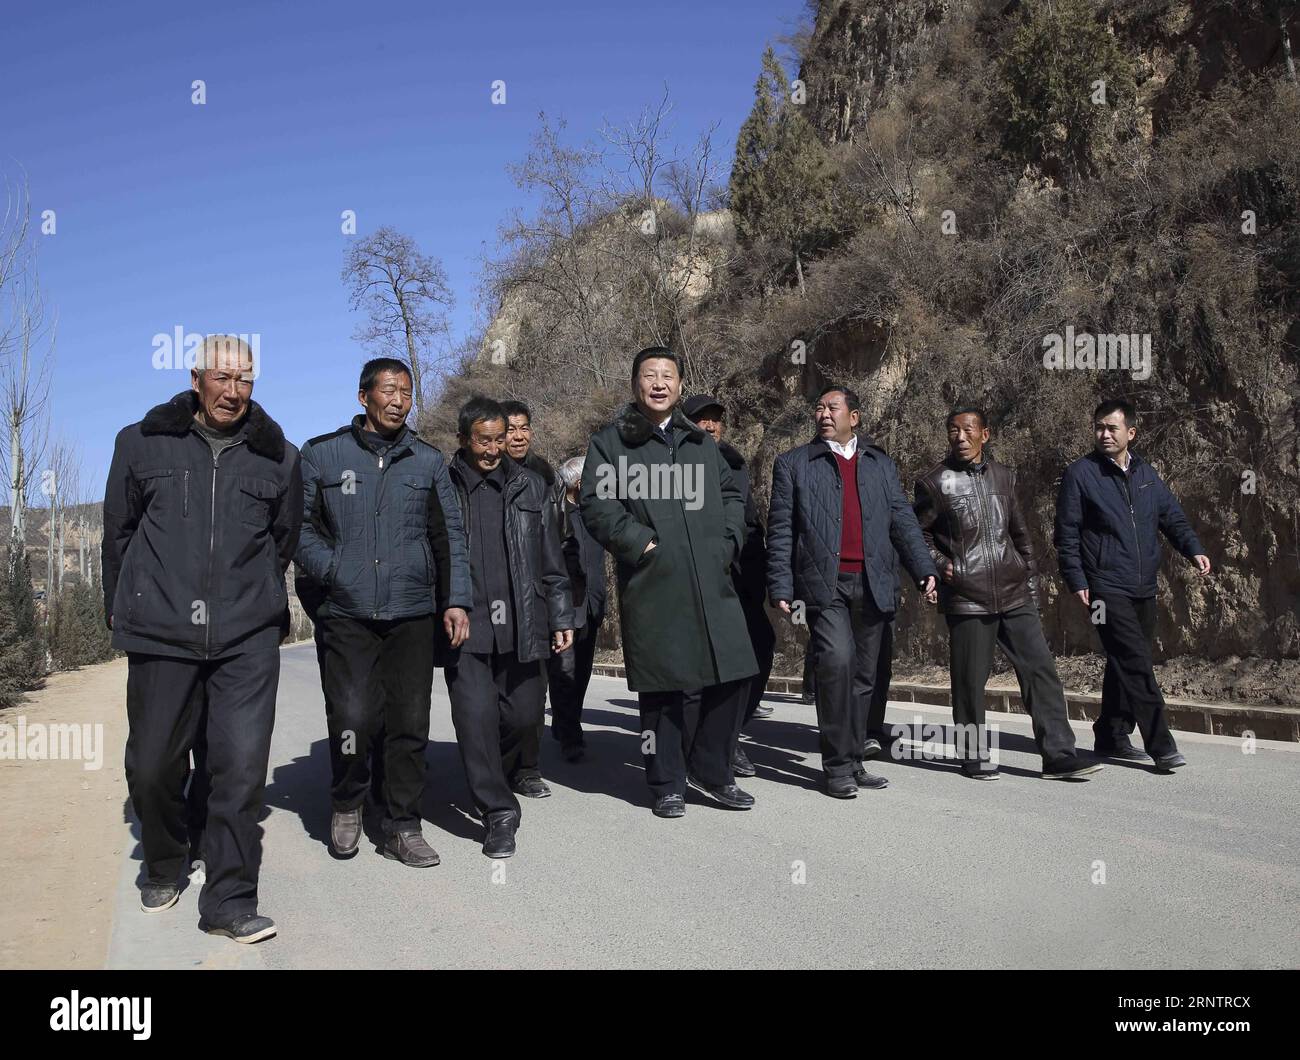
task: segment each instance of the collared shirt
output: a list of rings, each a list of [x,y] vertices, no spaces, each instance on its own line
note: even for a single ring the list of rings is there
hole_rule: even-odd
[[[1113,456],[1108,456],[1112,463],[1127,475],[1132,468],[1133,464],[1131,453],[1125,450],[1125,455],[1127,459],[1127,466],[1121,465],[1119,463]]]
[[[503,654],[515,651],[515,630],[505,527],[504,487],[506,479],[504,461],[484,476],[475,466],[465,459],[460,467],[465,479],[470,510],[470,559],[474,601],[474,618],[469,639],[464,646],[467,651],[483,654]]]
[[[667,444],[671,455],[675,447],[675,441],[672,426],[673,414],[670,412],[668,416],[655,428],[655,431]]]
[[[857,450],[858,442],[857,435],[852,435],[848,443],[842,444],[833,439],[827,439],[827,443],[833,452],[846,459],[852,459]]]

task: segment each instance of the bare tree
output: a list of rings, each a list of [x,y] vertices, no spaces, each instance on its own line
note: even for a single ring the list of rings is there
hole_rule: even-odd
[[[0,462],[3,466],[10,505],[10,563],[16,562],[26,544],[25,511],[29,500],[32,469],[39,467],[45,444],[46,409],[57,326],[43,301],[29,229],[30,201],[26,184],[6,180],[6,211],[0,230],[0,419],[8,436],[8,449],[0,447]]]
[[[450,330],[446,313],[455,302],[441,261],[421,253],[413,239],[386,225],[350,245],[341,278],[350,286],[350,308],[365,312],[366,318],[353,337],[379,355],[403,358],[411,367],[417,423],[424,409],[426,376],[432,373],[440,358],[434,353],[436,342]]]

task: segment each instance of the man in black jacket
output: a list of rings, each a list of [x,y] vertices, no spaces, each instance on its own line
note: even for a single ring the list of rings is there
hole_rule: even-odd
[[[297,545],[303,510],[299,453],[251,396],[257,365],[248,344],[232,336],[208,336],[191,375],[191,387],[118,433],[105,493],[102,557],[105,610],[115,647],[128,653],[126,777],[141,833],[146,876],[140,900],[144,912],[157,913],[174,906],[189,847],[184,789],[189,752],[196,744],[203,702],[207,704],[206,743],[210,786],[203,849],[207,877],[199,899],[200,929],[249,944],[276,934],[272,920],[257,913],[262,808],[279,673],[279,644],[289,629],[284,574]]]
[[[1062,576],[1069,588],[1090,612],[1107,659],[1100,714],[1093,727],[1096,754],[1140,763],[1152,756],[1158,769],[1168,771],[1187,765],[1166,723],[1163,697],[1154,675],[1151,648],[1156,612],[1157,573],[1161,558],[1160,535],[1164,535],[1182,555],[1194,562],[1201,577],[1210,575],[1211,563],[1176,499],[1149,463],[1128,448],[1136,434],[1136,411],[1126,400],[1108,400],[1094,410],[1095,451],[1071,463],[1062,478],[1057,501],[1055,540]],[[1130,738],[1135,726],[1141,730],[1146,754],[1134,747]]]
[[[337,857],[355,855],[362,835],[362,809],[370,782],[372,745],[383,760],[384,856],[412,867],[436,866],[440,858],[421,833],[419,805],[424,790],[436,619],[456,647],[468,636],[471,600],[468,552],[455,494],[441,453],[405,426],[412,404],[412,375],[405,362],[380,357],[363,365],[357,395],[364,412],[336,431],[312,439],[303,447],[304,521],[297,557],[297,590],[313,620],[330,737],[332,817],[329,844]]]
[[[1013,664],[1043,764],[1043,776],[1050,779],[1082,779],[1102,768],[1077,758],[1063,689],[1040,622],[1038,572],[1029,531],[1017,499],[1015,471],[996,462],[985,447],[990,433],[983,410],[968,406],[955,409],[945,421],[950,450],[946,458],[917,480],[913,510],[940,574],[939,609],[946,617],[950,641],[950,681],[958,754],[965,775],[985,781],[1000,775],[990,759],[985,723],[985,688],[996,642]]]
[[[533,431],[530,408],[524,403],[516,400],[508,400],[500,403],[506,418],[506,453],[515,462],[541,476],[547,488],[548,498],[546,513],[548,518],[554,521],[557,532],[561,532],[561,509],[563,488],[559,485],[556,472],[544,458],[532,451]],[[550,796],[550,790],[542,778],[540,762],[542,738],[545,721],[544,712],[535,731],[525,735],[519,756],[519,768],[512,781],[516,794],[531,798],[545,798]],[[548,663],[541,664],[544,701],[549,677]]]
[[[816,701],[826,793],[834,798],[855,798],[859,788],[884,788],[888,781],[866,771],[869,713],[880,670],[880,653],[897,605],[898,583],[895,553],[901,557],[916,585],[931,603],[937,598],[937,573],[910,505],[904,497],[894,462],[865,436],[859,437],[860,405],[857,395],[845,386],[826,387],[813,408],[817,439],[780,455],[774,464],[768,538],[768,590],[771,601],[785,613],[797,616],[801,607],[809,624],[816,669]]]
[[[762,707],[761,701],[772,669],[776,638],[765,609],[767,553],[764,527],[753,498],[748,469],[742,455],[724,439],[725,407],[711,395],[694,395],[683,402],[683,414],[713,437],[744,498],[745,508],[745,543],[731,570],[732,582],[744,610],[746,625],[759,669],[754,678],[750,679],[743,706],[736,719],[736,736],[732,751],[733,772],[737,776],[755,776],[756,770],[738,742],[740,733],[753,717],[770,715],[771,707]]]
[[[549,685],[552,708],[552,735],[561,744],[561,752],[567,761],[576,762],[584,756],[585,744],[580,722],[585,695],[591,677],[597,634],[606,614],[607,592],[604,550],[585,528],[578,502],[584,457],[578,456],[567,460],[556,473],[564,489],[563,546],[573,602],[575,631],[573,651],[554,654],[549,659]]]
[[[474,615],[468,639],[456,649],[442,638],[440,645],[456,734],[474,805],[487,830],[482,852],[493,858],[510,857],[514,852],[521,811],[515,788],[521,766],[521,749],[539,723],[544,707],[543,662],[551,651],[564,652],[572,646],[574,618],[559,532],[546,514],[547,489],[542,478],[506,457],[506,417],[499,403],[477,396],[460,408],[458,428],[460,446],[449,468],[469,546]]]

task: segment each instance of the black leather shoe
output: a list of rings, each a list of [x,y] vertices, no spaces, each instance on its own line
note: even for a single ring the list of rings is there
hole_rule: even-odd
[[[1158,769],[1164,771],[1172,771],[1178,768],[1185,767],[1187,764],[1185,757],[1180,753],[1176,752],[1171,754],[1160,756],[1155,759],[1155,764]]]
[[[886,778],[869,773],[866,769],[859,766],[853,770],[853,778],[858,788],[881,789],[887,787],[889,782]]]
[[[868,759],[876,757],[880,755],[882,751],[882,746],[880,741],[874,738],[869,738],[864,742],[862,757],[864,759]]]
[[[519,778],[512,786],[514,793],[530,798],[547,798],[553,793],[539,775],[529,775]]]
[[[252,914],[240,914],[225,922],[210,922],[200,921],[199,928],[207,933],[228,937],[239,943],[250,944],[275,936],[278,932],[274,923],[269,917]]]
[[[179,888],[174,885],[146,885],[141,888],[140,895],[140,909],[146,913],[159,913],[172,907],[177,903],[179,896]]]
[[[383,853],[385,858],[396,860],[409,867],[422,868],[435,866],[440,863],[440,856],[427,842],[419,830],[396,832],[386,837]]]
[[[755,719],[764,719],[770,717],[774,712],[774,707],[760,703],[755,709],[751,717]]]
[[[333,852],[340,857],[349,857],[357,853],[362,833],[362,808],[358,807],[349,811],[335,811],[332,815],[330,829],[330,845]]]
[[[858,794],[858,785],[853,773],[842,776],[826,776],[826,793],[833,798],[848,799],[856,798]]]
[[[732,762],[733,773],[735,776],[752,777],[756,775],[756,769],[748,757],[742,749],[737,747],[733,755]]]
[[[512,810],[491,811],[487,816],[487,833],[481,851],[490,858],[507,858],[515,855],[517,847],[515,838],[519,823],[519,816]]]
[[[706,795],[721,805],[730,809],[745,810],[751,809],[755,802],[753,796],[743,791],[733,783],[720,786],[707,785],[695,778],[688,776],[688,781],[691,787]]]
[[[684,816],[686,812],[684,796],[677,794],[669,794],[656,797],[652,813],[661,818],[678,818]]]
[[[1064,780],[1083,779],[1098,772],[1104,767],[1100,764],[1087,762],[1075,756],[1070,757],[1044,765],[1042,772],[1042,778]]]
[[[585,757],[585,745],[580,743],[562,745],[561,754],[565,761],[572,763],[580,761]]]
[[[1124,761],[1145,763],[1151,760],[1150,756],[1145,752],[1130,744],[1126,747],[1108,748],[1101,746],[1094,746],[1094,756]]]

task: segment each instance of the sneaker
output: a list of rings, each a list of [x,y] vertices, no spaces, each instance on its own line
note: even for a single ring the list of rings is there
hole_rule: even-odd
[[[853,779],[858,787],[868,789],[881,789],[887,787],[889,782],[886,778],[869,773],[863,766],[859,765],[853,770]]]
[[[685,815],[686,809],[684,797],[679,794],[669,794],[656,797],[652,812],[657,816],[663,818],[678,818]]]
[[[145,885],[140,892],[140,909],[146,913],[158,913],[173,907],[179,899],[179,888],[174,885]]]
[[[516,780],[512,785],[512,790],[517,794],[530,798],[547,798],[553,793],[539,775],[527,775]]]
[[[753,807],[755,801],[753,796],[745,792],[733,783],[725,785],[714,786],[706,784],[692,776],[688,775],[688,784],[726,808],[737,810],[747,810]]]
[[[1094,756],[1124,761],[1139,762],[1144,763],[1151,760],[1150,755],[1130,744],[1124,747],[1108,748],[1101,746],[1094,746]]]
[[[1158,769],[1162,771],[1171,771],[1188,765],[1185,758],[1181,753],[1175,752],[1170,754],[1157,757],[1155,760],[1155,764]]]
[[[228,937],[239,943],[250,944],[275,936],[278,932],[274,923],[269,917],[254,914],[239,914],[229,921],[220,923],[200,921],[199,928],[209,934],[222,935]]]
[[[1104,767],[1100,764],[1087,762],[1075,756],[1070,756],[1055,762],[1045,764],[1042,771],[1043,778],[1060,780],[1081,779],[1097,773]]]
[[[882,745],[880,741],[874,738],[868,738],[864,744],[862,755],[862,759],[867,759],[876,757],[880,755],[882,751]]]
[[[760,703],[755,709],[752,715],[752,719],[765,719],[772,716],[774,712],[774,707]]]
[[[1000,773],[996,768],[992,769],[986,769],[970,768],[962,767],[962,773],[966,778],[982,781],[993,781],[1000,778]]]

